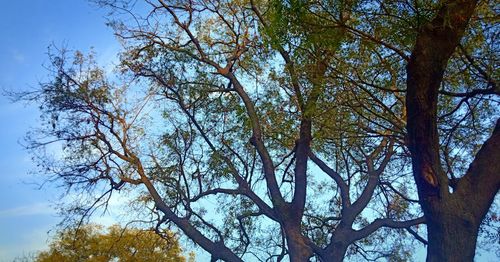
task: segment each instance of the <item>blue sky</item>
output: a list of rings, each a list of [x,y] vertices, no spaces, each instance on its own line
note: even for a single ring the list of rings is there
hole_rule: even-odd
[[[0,10],[0,89],[15,90],[28,89],[45,80],[47,73],[43,66],[47,61],[47,48],[50,44],[86,51],[93,46],[98,53],[98,59],[102,64],[113,60],[118,46],[111,29],[105,25],[105,12],[83,0],[32,0],[30,1],[3,1]],[[51,200],[57,199],[58,191],[52,187],[45,187],[40,190],[32,183],[41,181],[27,173],[33,167],[29,156],[19,143],[30,127],[36,127],[39,116],[35,106],[10,103],[7,98],[0,96],[0,174],[1,178],[0,191],[0,261],[11,261],[14,257],[46,247],[47,233],[60,221],[51,205]]]

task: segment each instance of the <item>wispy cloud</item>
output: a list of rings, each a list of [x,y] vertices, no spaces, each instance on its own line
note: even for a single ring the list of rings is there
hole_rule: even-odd
[[[55,210],[47,203],[39,202],[41,203],[34,203],[34,204],[15,207],[13,208],[0,210],[0,218],[23,216],[46,215],[56,214]]]
[[[17,49],[12,51],[12,56],[15,62],[16,62],[20,64],[25,62],[26,58],[24,54],[18,50]]]
[[[103,51],[99,52],[98,53],[97,61],[98,65],[103,67],[104,71],[108,77],[112,75],[113,75],[113,71],[119,63],[119,58],[120,46],[116,44],[112,44],[114,45],[111,45]]]

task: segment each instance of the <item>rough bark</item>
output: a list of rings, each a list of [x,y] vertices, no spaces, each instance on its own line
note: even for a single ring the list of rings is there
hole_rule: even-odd
[[[306,198],[307,180],[307,168],[308,154],[310,149],[311,135],[311,121],[308,119],[302,120],[300,129],[299,138],[296,143],[296,151],[295,153],[296,161],[294,173],[295,175],[295,186],[293,200],[285,205],[283,221],[284,225],[284,229],[288,246],[290,261],[294,262],[307,261],[312,256],[313,251],[309,244],[309,240],[302,235],[301,228],[302,219],[304,212]]]
[[[479,224],[476,219],[468,216],[467,210],[460,206],[461,199],[456,200],[442,201],[438,203],[431,203],[432,207],[430,212],[427,212],[428,220],[428,238],[427,261],[473,261],[475,252],[475,244],[477,239]]]
[[[340,223],[333,234],[331,242],[321,255],[321,261],[335,262],[339,262],[343,261],[350,243],[353,243],[355,238],[352,237],[354,233],[350,225],[346,225],[345,223]]]
[[[439,148],[439,136],[437,126],[438,93],[448,61],[458,45],[464,33],[478,1],[468,0],[463,1],[443,1],[439,10],[434,19],[422,27],[418,35],[407,69],[407,120],[408,144],[412,157],[413,172],[418,190],[421,205],[427,220],[428,234],[428,248],[427,261],[473,261],[479,226],[493,200],[494,196],[498,192],[500,181],[500,165],[495,164],[483,165],[489,161],[500,158],[500,140],[498,123],[492,135],[485,143],[473,161],[468,171],[460,180],[454,193],[449,192],[449,181],[440,163]]]
[[[333,245],[333,249],[331,255],[330,253],[328,259],[323,260],[325,261],[334,262],[340,262],[344,261],[344,258],[347,252],[349,245],[346,245],[347,242],[341,241],[337,242],[336,241]]]
[[[288,228],[286,236],[289,254],[289,258],[291,262],[298,262],[309,261],[309,259],[313,254],[312,250],[308,244],[305,237],[301,233],[299,228]]]

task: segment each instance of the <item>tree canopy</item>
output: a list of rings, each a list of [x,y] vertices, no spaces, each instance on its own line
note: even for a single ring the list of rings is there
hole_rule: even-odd
[[[500,159],[498,65],[494,3],[487,1],[302,1],[247,0],[133,1],[100,0],[94,2],[110,11],[110,22],[123,46],[118,67],[111,75],[96,64],[92,56],[61,49],[50,54],[52,79],[38,89],[21,94],[21,98],[39,103],[46,124],[29,135],[28,146],[40,162],[40,170],[83,198],[78,205],[67,206],[67,213],[84,217],[105,204],[114,191],[128,192],[134,204],[136,216],[143,217],[158,228],[174,227],[217,259],[228,261],[273,260],[306,261],[311,258],[321,261],[341,261],[345,258],[403,260],[410,259],[414,241],[428,245],[428,261],[445,261],[462,249],[465,261],[473,259],[480,226],[493,202],[500,185],[500,166],[493,160]],[[57,143],[63,152],[53,157],[44,150],[46,145]]]
[[[41,252],[36,256],[35,261],[40,262],[46,262],[58,261],[62,262],[89,261],[160,261],[182,262],[186,260],[176,237],[170,232],[164,232],[161,236],[153,230],[147,230],[132,228],[123,228],[117,225],[112,226],[103,231],[102,225],[88,224],[74,228],[69,228],[59,232],[50,243],[50,250]],[[195,257],[191,256],[190,261]]]

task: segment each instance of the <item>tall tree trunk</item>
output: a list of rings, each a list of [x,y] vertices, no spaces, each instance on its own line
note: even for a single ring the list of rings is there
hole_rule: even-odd
[[[428,248],[427,261],[473,261],[475,253],[477,239],[480,225],[500,187],[500,163],[495,159],[500,159],[500,121],[499,119],[492,134],[479,151],[467,172],[460,180],[453,193],[439,192],[439,196],[431,195],[425,195],[423,190],[419,189],[420,196],[427,196],[421,200],[421,204],[427,219],[428,237]]]
[[[426,212],[431,215],[427,221],[428,233],[428,238],[427,261],[437,262],[446,261],[473,261],[475,250],[478,231],[480,222],[460,206],[460,201],[441,201],[431,208],[433,210]],[[454,203],[459,205],[454,205]]]
[[[498,121],[492,136],[488,139],[475,157],[467,172],[459,181],[453,193],[449,192],[450,182],[440,163],[439,136],[437,126],[438,93],[448,61],[459,43],[474,11],[477,1],[473,0],[441,1],[439,11],[434,19],[422,27],[417,37],[407,69],[407,95],[406,93],[408,144],[412,157],[413,174],[417,186],[420,202],[427,221],[429,243],[428,248],[427,261],[473,261],[479,226],[493,200],[495,195],[498,191],[500,183],[500,165],[494,161],[500,158],[500,121]]]

